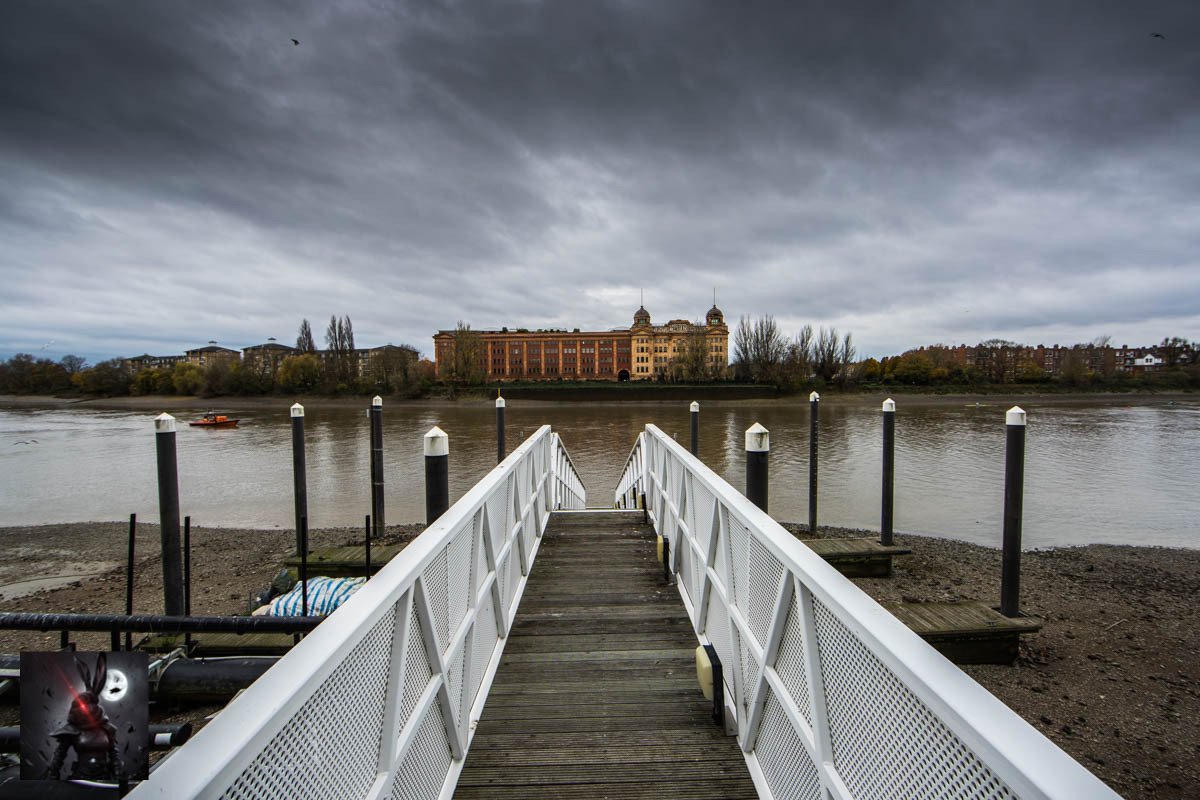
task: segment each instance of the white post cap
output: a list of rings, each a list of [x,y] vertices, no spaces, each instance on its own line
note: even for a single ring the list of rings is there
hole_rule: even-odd
[[[745,431],[745,448],[747,452],[766,452],[770,450],[769,431],[759,423],[755,423]]]
[[[1012,426],[1026,426],[1026,412],[1018,406],[1014,406],[1006,412],[1006,424]]]
[[[690,409],[691,413],[699,413],[699,402],[693,401],[690,405]]]
[[[378,408],[382,408],[383,401],[381,396],[376,395],[372,400],[372,406]]]
[[[810,402],[816,402],[820,400],[820,395],[816,391],[810,392],[809,398]]]
[[[165,412],[155,418],[155,429],[156,433],[172,433],[176,432],[176,419]]]
[[[297,402],[290,407],[290,416],[294,418],[301,417],[305,417],[305,412],[304,408],[301,404]]]
[[[896,408],[895,400],[888,398],[883,401],[882,406],[882,412],[895,412]]]
[[[495,402],[495,408],[505,408],[506,402],[502,396],[498,396]]]
[[[448,439],[448,435],[438,427],[434,426],[425,434],[423,439],[424,451],[424,456],[443,456],[448,455],[449,450]]]

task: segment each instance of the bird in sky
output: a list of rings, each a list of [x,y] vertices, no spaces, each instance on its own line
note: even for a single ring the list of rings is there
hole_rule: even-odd
[[[1157,38],[1164,39],[1164,41],[1166,37],[1163,34],[1159,33],[1152,33],[1150,34],[1152,38]]]
[[[291,40],[294,46],[298,46],[300,43],[298,39],[292,38]]]

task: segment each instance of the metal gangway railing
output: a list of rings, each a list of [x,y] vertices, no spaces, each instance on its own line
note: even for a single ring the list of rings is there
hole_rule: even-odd
[[[429,798],[448,797],[453,791],[551,511],[585,507],[585,488],[557,434],[544,425],[431,525],[342,606],[156,770],[130,796],[136,798]]]
[[[737,736],[761,798],[1116,798],[1113,791],[940,654],[657,427],[648,425],[634,446],[616,491],[617,506],[633,508],[643,494],[653,526],[669,543],[669,564],[699,640],[715,647],[723,666],[727,712],[736,720]]]

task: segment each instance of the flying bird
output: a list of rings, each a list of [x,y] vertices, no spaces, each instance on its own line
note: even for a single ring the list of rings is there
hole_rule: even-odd
[[[300,43],[297,39],[293,38],[291,40],[294,45],[294,46],[298,46]]]
[[[1150,34],[1152,38],[1157,38],[1164,39],[1164,41],[1166,37],[1163,34],[1159,33],[1152,33]]]

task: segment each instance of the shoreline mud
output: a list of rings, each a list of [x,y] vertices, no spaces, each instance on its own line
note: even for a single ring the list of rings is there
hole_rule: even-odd
[[[1022,610],[1045,621],[1043,632],[1026,639],[1015,666],[967,666],[966,672],[1126,798],[1181,798],[1194,796],[1200,781],[1197,747],[1200,737],[1200,615],[1195,598],[1200,591],[1200,551],[1124,546],[1094,545],[1023,553]],[[61,585],[0,600],[0,611],[124,613],[126,523],[77,523],[0,529],[0,587],[37,578],[62,578]],[[197,614],[244,613],[250,594],[264,587],[295,546],[291,531],[196,527],[193,531],[193,612]],[[892,579],[856,579],[855,583],[876,600],[976,600],[998,603],[1000,551],[946,538],[897,535],[897,543],[912,549],[914,555],[897,558]],[[136,612],[161,612],[161,567],[158,525],[140,524],[136,544]],[[0,631],[0,653],[58,648],[58,633]],[[361,542],[358,529],[330,529],[311,532],[313,547]],[[404,541],[420,531],[423,525],[390,526],[384,540]],[[106,634],[73,636],[80,649],[106,649]],[[830,528],[821,530],[823,536],[868,536],[869,532]],[[0,705],[0,724],[16,724],[16,708]],[[81,565],[94,565],[97,573],[82,578],[67,574]],[[802,525],[784,524],[796,533]]]

